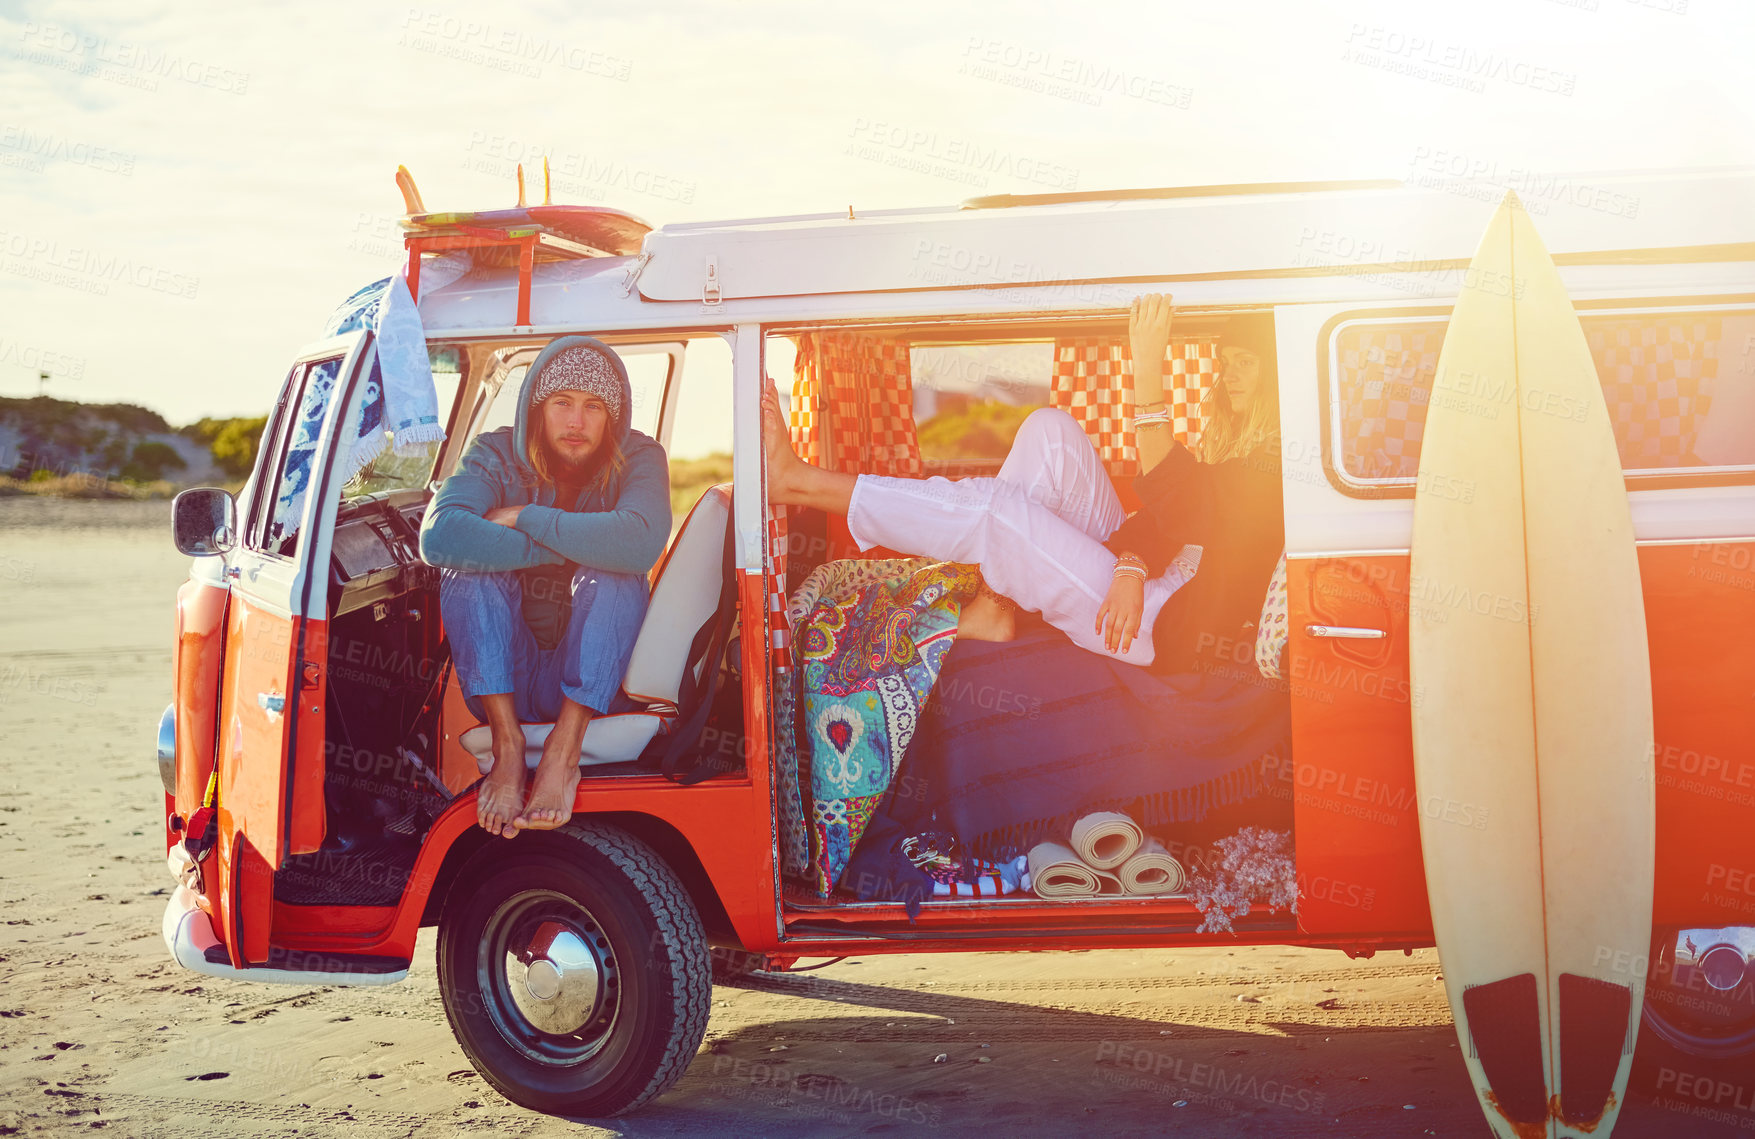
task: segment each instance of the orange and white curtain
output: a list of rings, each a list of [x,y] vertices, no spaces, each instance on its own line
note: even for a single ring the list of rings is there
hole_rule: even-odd
[[[1586,317],[1584,327],[1623,465],[1627,469],[1674,467],[1687,464],[1709,406],[1718,371],[1723,321],[1714,315],[1662,315],[1608,319]],[[1346,471],[1369,478],[1411,478],[1417,474],[1419,449],[1446,324],[1435,321],[1397,325],[1358,325],[1344,329],[1337,340],[1338,383],[1342,409],[1342,460]]]
[[[1723,321],[1711,314],[1586,321],[1587,339],[1597,368],[1624,469],[1680,467],[1692,456],[1701,423],[1707,413],[1718,368]]]
[[[890,334],[839,332],[802,334],[797,346],[790,424],[793,445],[805,461],[842,472],[918,477],[923,470],[912,409],[912,387],[908,341]]]
[[[1123,477],[1139,473],[1139,455],[1133,421],[1135,398],[1131,351],[1126,338],[1079,337],[1056,340],[1050,405],[1068,411],[1084,428],[1112,476]],[[1172,437],[1186,446],[1199,440],[1201,428],[1200,401],[1217,376],[1217,343],[1210,339],[1176,339],[1168,345],[1162,371]]]
[[[1357,325],[1344,328],[1337,340],[1337,379],[1342,407],[1341,466],[1351,474],[1370,478],[1408,478],[1417,475],[1419,451],[1436,366],[1447,325],[1441,321],[1388,325]]]

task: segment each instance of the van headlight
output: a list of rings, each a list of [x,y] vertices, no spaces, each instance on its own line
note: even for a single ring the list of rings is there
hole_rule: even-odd
[[[171,704],[166,707],[159,723],[157,737],[157,760],[162,783],[166,793],[175,796],[177,788],[175,705]]]

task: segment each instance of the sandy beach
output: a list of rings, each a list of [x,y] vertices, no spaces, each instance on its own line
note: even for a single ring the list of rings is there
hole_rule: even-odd
[[[424,931],[408,981],[382,990],[248,984],[200,977],[172,965],[159,932],[170,881],[162,854],[162,795],[152,754],[154,727],[168,697],[173,594],[188,567],[168,541],[169,502],[88,502],[0,498],[0,710],[6,763],[0,825],[0,1135],[273,1136],[894,1135],[1483,1136],[1488,1133],[1464,1076],[1434,950],[1354,961],[1332,951],[1234,949],[856,957],[809,974],[760,976],[716,989],[706,1043],[677,1088],[629,1119],[584,1123],[534,1114],[503,1101],[471,1069],[446,1026],[434,980],[432,930]],[[1734,1135],[1755,1129],[1746,1109],[1715,1122],[1640,1091],[1631,1092],[1618,1137]]]

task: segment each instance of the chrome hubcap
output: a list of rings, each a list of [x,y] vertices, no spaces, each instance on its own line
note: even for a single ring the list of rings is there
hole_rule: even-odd
[[[543,1032],[558,1034],[576,1032],[593,1018],[602,988],[602,970],[589,942],[576,930],[553,920],[541,923],[527,948],[508,965],[509,974],[516,979],[519,965],[523,968],[522,984],[511,985],[511,997],[528,1021]]]
[[[1742,950],[1729,945],[1717,945],[1699,958],[1699,966],[1704,980],[1712,989],[1722,992],[1734,991],[1745,979],[1746,963]]]
[[[615,1025],[620,1006],[619,963],[607,936],[592,915],[572,899],[548,890],[522,892],[504,901],[483,927],[478,968],[490,1018],[505,1039],[530,1059],[549,1064],[575,1064],[602,1050]]]

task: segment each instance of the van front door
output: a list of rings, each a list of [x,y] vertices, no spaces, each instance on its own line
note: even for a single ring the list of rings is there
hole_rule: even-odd
[[[324,670],[326,666],[326,571],[341,473],[335,469],[337,452],[350,449],[353,434],[339,429],[371,353],[371,334],[361,332],[312,345],[296,359],[268,430],[241,515],[239,544],[227,555],[225,574],[230,587],[219,725],[217,890],[209,893],[234,968],[267,961],[273,897],[273,874],[289,854],[314,851],[323,839]]]

